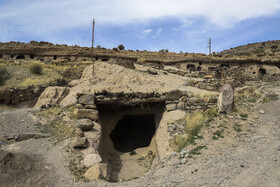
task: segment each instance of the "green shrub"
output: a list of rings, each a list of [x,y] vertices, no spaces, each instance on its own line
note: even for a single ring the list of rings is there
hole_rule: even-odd
[[[43,69],[42,65],[38,64],[39,63],[35,63],[31,65],[30,68],[30,72],[33,74],[41,75],[43,70]]]
[[[3,85],[5,81],[9,76],[9,74],[5,66],[4,65],[0,65],[0,85]]]
[[[114,48],[111,50],[118,52],[120,50],[118,48]]]
[[[159,51],[159,52],[164,53],[168,53],[170,51],[167,49],[162,49],[160,50]]]
[[[123,44],[120,44],[118,47],[119,50],[124,50],[125,48]]]
[[[271,46],[271,49],[277,49],[278,47],[279,46],[275,44]]]
[[[240,124],[236,123],[233,125],[233,129],[237,132],[241,132],[242,131],[241,126]]]

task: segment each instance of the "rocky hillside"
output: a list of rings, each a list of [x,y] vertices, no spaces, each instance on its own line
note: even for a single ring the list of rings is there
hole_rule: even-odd
[[[228,49],[230,50],[225,50],[220,53],[221,54],[226,57],[227,56],[246,56],[259,57],[272,59],[276,58],[280,58],[280,40],[275,40],[273,41],[269,41],[256,43],[248,44],[246,45],[233,48]]]

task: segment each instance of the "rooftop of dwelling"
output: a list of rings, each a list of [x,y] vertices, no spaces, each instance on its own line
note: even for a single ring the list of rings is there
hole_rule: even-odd
[[[70,55],[75,56],[84,55],[91,56],[93,51],[93,55],[105,56],[135,58],[133,59],[145,58],[145,60],[156,60],[173,61],[198,60],[205,61],[214,60],[230,61],[234,60],[241,61],[247,61],[278,62],[280,63],[280,40],[274,40],[272,41],[268,41],[249,44],[232,48],[219,52],[212,52],[211,54],[197,53],[183,53],[169,52],[168,50],[152,51],[143,50],[141,51],[137,50],[135,51],[128,49],[129,50],[118,48],[109,49],[99,46],[95,46],[92,51],[91,47],[82,47],[77,45],[69,46],[65,44],[55,44],[47,42],[41,41],[30,41],[29,43],[17,42],[13,41],[9,42],[0,42],[0,55],[12,53],[16,54],[23,53],[33,53],[37,52],[43,55]]]

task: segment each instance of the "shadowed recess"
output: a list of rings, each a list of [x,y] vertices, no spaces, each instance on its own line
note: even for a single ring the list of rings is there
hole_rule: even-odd
[[[115,149],[121,152],[129,152],[134,150],[138,148],[145,147],[149,146],[151,140],[154,135],[155,131],[155,122],[154,115],[126,115],[128,116],[123,116],[121,120],[119,120],[114,130],[111,132],[110,137],[113,142]]]

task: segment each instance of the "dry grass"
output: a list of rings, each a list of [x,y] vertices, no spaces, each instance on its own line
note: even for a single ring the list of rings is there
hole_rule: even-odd
[[[189,145],[194,145],[196,139],[200,139],[204,137],[198,135],[200,131],[203,126],[208,126],[211,121],[218,115],[217,112],[217,108],[213,108],[206,111],[197,110],[192,114],[190,113],[186,115],[185,122],[186,120],[185,127],[185,131],[183,135],[181,135],[177,136],[170,140],[169,144],[172,149],[178,152],[182,150],[184,148]]]
[[[74,79],[78,79],[81,77],[83,69],[87,66],[93,62],[71,62],[58,65],[36,61],[29,60],[31,61],[25,61],[5,62],[2,64],[6,67],[7,71],[11,76],[7,79],[3,85],[5,87],[27,87],[33,85],[35,86],[40,85],[47,85],[51,82],[53,82],[58,79],[65,79],[66,81],[70,81]],[[30,67],[35,64],[41,66],[43,70],[41,74],[34,74],[30,72]]]
[[[263,92],[255,87],[251,86],[247,86],[239,90],[235,93],[234,102],[236,104],[239,106],[244,107],[251,103],[255,103],[256,101],[262,97],[263,93]]]
[[[73,137],[75,133],[77,120],[75,118],[74,112],[75,108],[73,105],[72,107],[64,108],[56,107],[50,108],[36,112],[35,111],[34,115],[42,117],[48,120],[48,124],[43,125],[41,124],[38,125],[43,133],[51,133],[54,144]],[[62,116],[68,116],[69,120],[65,121]]]

